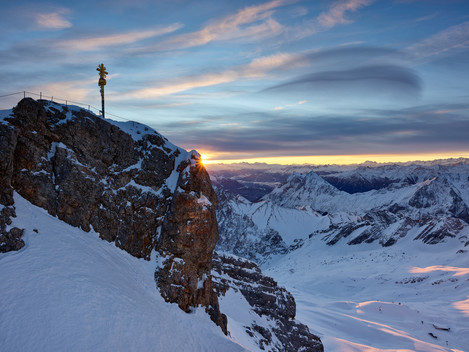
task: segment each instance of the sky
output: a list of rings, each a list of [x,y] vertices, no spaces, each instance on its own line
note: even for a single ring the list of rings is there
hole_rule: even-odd
[[[294,0],[255,1],[187,0],[19,1],[3,0],[0,15],[0,96],[26,91],[95,107],[100,107],[97,66],[103,62],[109,73],[105,90],[107,118],[142,122],[159,131],[175,144],[188,150],[195,149],[211,160],[227,162],[250,161],[281,163],[350,163],[368,160],[389,161],[425,160],[452,157],[469,157],[469,0],[340,0],[336,1]],[[21,93],[0,98],[0,109],[12,108],[21,98]]]

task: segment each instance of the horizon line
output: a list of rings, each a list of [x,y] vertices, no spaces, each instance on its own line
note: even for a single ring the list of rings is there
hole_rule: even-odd
[[[426,162],[448,160],[469,159],[469,152],[450,152],[452,153],[393,154],[367,154],[345,155],[329,155],[295,156],[267,157],[240,158],[236,159],[217,159],[210,157],[210,154],[201,153],[204,157],[204,165],[224,164],[225,165],[246,163],[251,164],[284,165],[296,165],[300,166],[305,165],[354,165],[366,163],[386,164],[399,163]]]

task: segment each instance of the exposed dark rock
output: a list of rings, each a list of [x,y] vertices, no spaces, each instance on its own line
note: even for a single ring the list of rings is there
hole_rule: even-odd
[[[23,234],[24,230],[14,227],[7,231],[7,225],[10,225],[12,222],[11,217],[15,217],[15,210],[13,206],[8,206],[4,207],[0,204],[0,252],[6,253],[4,252],[15,251],[21,249],[25,244],[21,238]]]
[[[360,166],[355,173],[346,178],[330,175],[326,173],[317,172],[322,178],[338,189],[342,191],[346,192],[350,194],[367,192],[371,190],[377,190],[385,188],[390,185],[396,182],[395,180],[392,180],[386,177],[379,178],[379,177],[368,179],[364,177],[360,174]]]
[[[217,215],[219,230],[222,235],[217,244],[217,250],[227,251],[239,256],[260,262],[267,259],[272,255],[277,254],[287,253],[288,247],[283,240],[278,232],[269,228],[260,230],[249,216],[244,214],[240,216],[233,207],[233,201],[242,203],[245,200],[228,192],[220,188],[216,188],[219,204],[217,211]],[[255,243],[249,242],[254,240]]]
[[[260,200],[263,196],[269,193],[273,190],[273,186],[249,182],[240,182],[236,180],[231,179],[222,177],[216,177],[212,182],[215,187],[222,188],[227,191],[235,195],[240,195],[248,200],[252,202],[256,202]]]
[[[417,240],[421,240],[425,243],[430,244],[436,244],[441,242],[447,237],[454,238],[465,226],[460,219],[452,218],[445,218],[444,220],[438,221],[438,219],[431,219],[427,217],[421,223],[422,226],[426,225],[423,230],[413,239]]]
[[[208,174],[198,160],[191,160],[186,166],[182,164],[177,188],[162,227],[161,235],[158,242],[158,249],[161,255],[165,258],[155,275],[159,287],[164,298],[170,302],[176,302],[183,310],[188,311],[199,304],[207,307],[211,306],[209,311],[216,322],[226,334],[226,317],[220,314],[217,306],[216,299],[212,297],[211,264],[212,253],[218,239],[218,230],[215,212],[217,205],[216,195],[211,186]]]
[[[256,314],[267,319],[252,320],[245,327],[247,334],[253,338],[262,350],[271,351],[323,351],[323,346],[319,338],[311,333],[306,325],[302,324],[295,320],[296,306],[293,296],[288,291],[281,287],[271,278],[263,275],[258,266],[253,262],[234,256],[214,253],[213,264],[214,287],[220,297],[224,296],[229,289],[241,293]]]
[[[355,231],[364,226],[365,226],[365,223],[359,223],[355,224],[348,224],[344,226],[336,233],[334,235],[330,240],[326,240],[328,245],[333,245],[337,243],[341,238],[346,238],[349,236]],[[352,240],[350,244],[355,244]]]

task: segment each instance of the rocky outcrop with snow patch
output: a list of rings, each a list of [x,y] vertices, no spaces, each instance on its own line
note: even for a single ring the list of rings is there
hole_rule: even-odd
[[[149,259],[153,251],[159,251],[161,261],[156,273],[156,280],[162,295],[167,301],[176,303],[185,311],[196,305],[206,306],[214,321],[226,332],[226,318],[219,312],[217,300],[211,285],[211,257],[218,235],[215,213],[217,201],[208,176],[196,152],[189,153],[173,145],[156,131],[134,122],[121,123],[103,119],[83,109],[53,103],[48,101],[25,98],[11,111],[0,115],[0,251],[17,250],[23,246],[21,229],[8,227],[15,214],[13,191],[33,204],[47,210],[50,214],[67,223],[87,231],[93,228],[101,237],[137,257]]]
[[[235,255],[255,260],[259,262],[272,255],[277,254],[286,254],[288,247],[278,232],[270,228],[260,228],[252,219],[249,213],[243,212],[243,208],[248,207],[251,203],[247,200],[239,196],[230,193],[221,188],[216,188],[219,202],[219,206],[217,210],[217,215],[220,233],[222,233],[217,244],[217,249],[235,254]]]
[[[320,339],[309,331],[308,327],[295,320],[296,306],[294,298],[288,291],[281,287],[271,278],[263,275],[260,269],[254,262],[231,255],[214,253],[213,264],[214,285],[219,297],[222,310],[227,312],[229,319],[228,326],[231,327],[230,332],[235,340],[242,342],[243,335],[255,341],[260,349],[266,351],[287,351],[318,352],[324,350]],[[244,301],[248,308],[244,308],[244,315],[229,311],[239,310]]]

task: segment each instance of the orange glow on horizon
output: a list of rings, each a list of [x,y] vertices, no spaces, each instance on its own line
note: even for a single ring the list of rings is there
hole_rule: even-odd
[[[298,164],[313,164],[320,165],[335,164],[340,165],[359,164],[367,161],[371,161],[379,163],[421,161],[429,161],[441,159],[460,158],[469,158],[469,150],[462,152],[450,152],[440,153],[418,154],[380,154],[358,155],[322,155],[300,156],[257,157],[251,156],[247,156],[244,158],[230,158],[232,153],[220,153],[212,152],[209,160],[205,159],[203,164],[214,164],[219,163],[224,164],[245,163],[259,163],[287,165]]]

